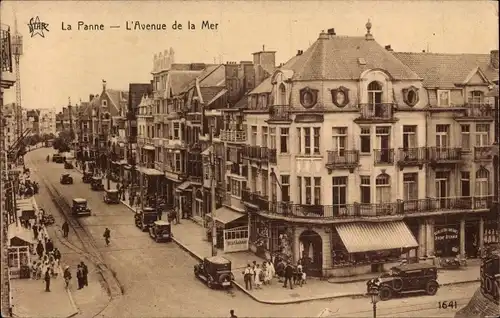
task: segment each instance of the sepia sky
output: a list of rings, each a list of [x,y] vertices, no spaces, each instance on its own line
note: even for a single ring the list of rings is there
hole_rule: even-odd
[[[64,107],[71,96],[72,103],[88,100],[88,95],[101,93],[101,80],[106,79],[108,88],[127,90],[130,82],[150,82],[153,55],[173,46],[177,63],[252,60],[252,53],[262,49],[275,50],[277,64],[286,61],[300,49],[305,50],[316,40],[320,31],[335,28],[337,35],[362,36],[366,33],[365,24],[370,19],[375,40],[382,45],[391,44],[395,51],[419,52],[429,48],[431,52],[464,53],[488,53],[493,49],[498,49],[498,3],[494,1],[374,1],[220,1],[1,1],[1,23],[14,26],[14,11],[17,15],[18,29],[24,38],[24,54],[21,58],[22,105],[27,108]],[[166,23],[167,31],[125,31],[125,21],[139,21],[143,23]],[[28,26],[30,19],[37,16],[48,25],[49,32],[44,32],[45,37],[31,37]],[[77,31],[76,26],[79,19],[89,24],[105,24],[105,31]],[[205,20],[219,24],[217,30],[200,30],[201,24]],[[5,103],[15,102],[15,88],[5,91]],[[183,30],[170,30],[175,20],[183,25]],[[72,25],[72,31],[62,31],[62,22]],[[188,21],[196,25],[197,30],[186,30]],[[109,25],[120,25],[120,29],[110,29]]]

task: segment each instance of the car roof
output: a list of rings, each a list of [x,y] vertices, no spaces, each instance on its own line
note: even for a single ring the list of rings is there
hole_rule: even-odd
[[[148,207],[144,207],[142,210],[145,212],[155,212],[156,210],[154,208]]]
[[[166,221],[160,220],[158,220],[153,223],[156,225],[161,225],[159,226],[164,225],[170,225],[170,223]]]
[[[205,260],[207,260],[209,262],[216,264],[230,264],[231,262],[231,261],[224,257],[220,256],[213,256],[211,257],[206,257]]]
[[[105,191],[107,192],[116,193],[119,191],[116,189],[106,189]]]
[[[87,201],[86,199],[80,198],[74,198],[73,201],[77,203],[86,203]]]
[[[402,271],[408,271],[421,269],[425,269],[436,268],[436,266],[430,264],[424,263],[413,263],[411,264],[406,264],[398,266],[392,267],[395,269]]]
[[[71,174],[64,173],[66,174],[62,174],[62,176],[69,176]]]
[[[100,177],[94,176],[91,178],[96,179],[103,179]]]

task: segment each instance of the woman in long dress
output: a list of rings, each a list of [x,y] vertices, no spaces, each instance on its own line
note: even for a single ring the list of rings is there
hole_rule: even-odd
[[[262,283],[261,278],[262,269],[261,269],[259,264],[257,264],[255,270],[255,276],[254,281],[255,279],[255,285],[256,289],[261,289],[262,287],[261,288]]]
[[[270,262],[265,262],[266,264],[266,278],[265,283],[267,284],[271,284],[272,279],[274,274],[273,275],[273,270],[272,263]]]

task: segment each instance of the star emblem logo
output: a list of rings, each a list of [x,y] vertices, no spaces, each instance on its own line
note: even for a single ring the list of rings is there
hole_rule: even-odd
[[[33,37],[37,35],[42,36],[40,37],[45,38],[44,31],[49,32],[48,27],[49,24],[46,23],[41,21],[39,17],[38,16],[35,18],[31,18],[29,23],[28,24],[30,34],[31,32],[31,37]]]

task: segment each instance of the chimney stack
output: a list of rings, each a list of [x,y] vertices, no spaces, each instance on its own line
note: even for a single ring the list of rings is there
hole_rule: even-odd
[[[491,67],[498,71],[499,67],[499,50],[493,50],[491,51],[490,52],[490,61]]]
[[[303,51],[302,50],[298,50],[296,55],[299,56],[303,54]]]
[[[365,24],[366,30],[367,28],[367,33],[365,34],[365,38],[367,41],[371,41],[375,39],[374,38],[372,34],[371,35],[371,30],[372,26],[371,22],[368,18],[368,22]]]
[[[330,35],[336,35],[335,30],[334,28],[331,28],[327,30],[327,33]]]
[[[391,47],[391,45],[386,45],[385,48],[386,50],[392,52],[393,50]]]

